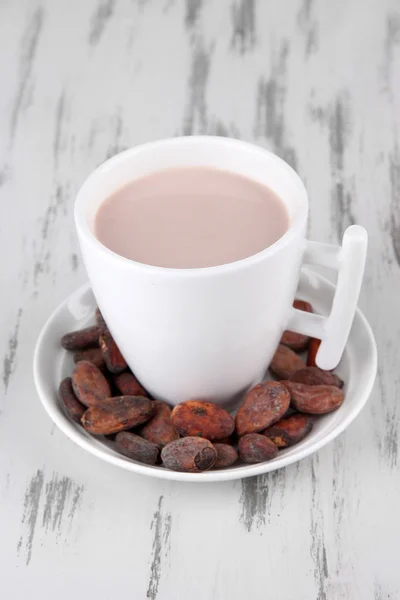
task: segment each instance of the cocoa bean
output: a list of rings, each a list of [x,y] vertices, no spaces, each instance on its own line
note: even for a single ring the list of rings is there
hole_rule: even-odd
[[[99,342],[99,328],[96,326],[91,326],[86,328],[68,333],[63,336],[61,340],[61,344],[64,349],[72,351],[85,349],[93,346],[97,346]]]
[[[197,473],[210,469],[215,463],[217,456],[217,452],[209,440],[195,436],[191,436],[176,440],[171,442],[162,449],[161,456],[164,466],[172,470],[177,471]]]
[[[179,438],[179,434],[174,427],[171,421],[171,408],[166,403],[159,401],[153,401],[154,409],[154,415],[139,431],[140,435],[147,440],[156,444],[160,447],[162,447]]]
[[[329,371],[325,371],[315,366],[313,367],[307,367],[296,372],[291,379],[292,381],[309,385],[334,385],[342,389],[344,382],[337,375]]]
[[[344,394],[342,390],[335,386],[327,385],[308,385],[291,381],[284,381],[280,382],[288,389],[291,397],[291,403],[294,408],[300,412],[311,414],[324,414],[329,413],[339,408],[343,402],[344,398]]]
[[[73,390],[71,377],[65,377],[61,382],[59,386],[59,397],[61,404],[64,408],[68,416],[75,422],[79,423],[81,422],[81,418],[84,413],[86,408],[77,398]]]
[[[307,417],[306,415],[297,413],[287,418],[281,420],[265,430],[260,432],[267,437],[279,448],[285,448],[294,445],[306,437],[311,430],[313,425],[311,418]]]
[[[289,408],[290,396],[286,388],[278,382],[272,381],[267,381],[257,385],[248,392],[245,398],[243,405],[238,409],[236,417],[236,432],[240,436],[261,431],[280,419]]]
[[[172,424],[181,436],[199,436],[211,440],[217,440],[231,435],[235,426],[234,419],[230,416],[228,412],[221,407],[210,402],[203,402],[192,400],[177,404],[172,411],[171,420]]]
[[[308,347],[307,362],[307,366],[317,366],[316,363],[316,357],[319,347],[321,343],[321,340],[314,338],[310,338],[309,344]]]
[[[213,446],[217,453],[217,458],[213,466],[214,469],[221,468],[226,468],[231,466],[238,461],[238,453],[234,447],[228,444],[220,443],[214,443]]]
[[[99,340],[100,347],[103,353],[104,358],[107,368],[111,373],[116,374],[120,373],[126,369],[127,369],[127,364],[111,334],[108,330],[104,330],[100,335]]]
[[[72,385],[75,393],[81,403],[88,407],[98,405],[111,396],[111,390],[108,382],[101,372],[93,363],[86,361],[79,361],[76,365],[72,374]]]
[[[240,438],[238,446],[240,459],[247,463],[261,463],[275,458],[278,452],[277,446],[269,439],[263,435],[256,433],[251,433]]]
[[[308,347],[309,340],[309,336],[301,334],[286,330],[282,336],[280,343],[287,346],[293,350],[298,352],[303,351]],[[311,313],[313,312],[312,305],[306,301],[295,299],[293,305],[296,309]]]
[[[135,434],[125,431],[117,433],[115,440],[117,451],[131,459],[143,463],[151,465],[155,465],[157,461],[159,453],[159,450],[156,444],[150,442]]]
[[[99,329],[99,333],[104,332],[102,331],[108,330],[107,324],[106,323],[99,308],[97,306],[95,313],[95,320],[97,325]]]
[[[113,377],[113,380],[116,386],[119,390],[121,394],[125,395],[142,396],[147,397],[148,395],[147,391],[143,387],[132,373],[128,372],[123,372]]]
[[[313,309],[312,304],[304,300],[299,299],[295,299],[293,303],[293,307],[296,309],[306,312],[311,313],[313,313]]]
[[[273,357],[269,368],[279,379],[290,379],[298,371],[306,366],[304,362],[295,352],[285,345],[280,344],[277,349]]]
[[[152,401],[145,397],[122,396],[108,399],[99,406],[92,406],[85,412],[81,420],[82,424],[86,430],[95,435],[103,435],[115,433],[136,427],[144,423],[150,419],[153,413],[154,409]]]
[[[105,368],[105,363],[102,351],[99,347],[92,347],[94,348],[89,348],[75,352],[73,357],[75,363],[82,361],[86,361],[90,362],[94,365],[101,370]]]

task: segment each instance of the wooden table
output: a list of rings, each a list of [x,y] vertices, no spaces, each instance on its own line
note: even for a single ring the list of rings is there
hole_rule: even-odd
[[[400,6],[398,0],[229,0],[0,0],[0,246],[1,250],[0,373],[0,564],[2,593],[7,600],[30,598],[69,600],[75,598],[177,600],[265,600],[383,600],[400,598],[399,542],[400,536],[399,418],[400,170]],[[90,171],[113,154],[138,143],[163,137],[197,133],[239,137],[272,149],[295,167],[307,185],[311,201],[310,238],[338,243],[346,226],[357,221],[370,232],[370,249],[361,305],[374,329],[380,352],[379,376],[372,398],[355,423],[337,440],[309,459],[273,474],[232,483],[185,485],[148,479],[111,467],[75,446],[53,426],[39,403],[32,378],[32,355],[36,338],[50,312],[86,279],[73,226],[73,204],[77,190]]]

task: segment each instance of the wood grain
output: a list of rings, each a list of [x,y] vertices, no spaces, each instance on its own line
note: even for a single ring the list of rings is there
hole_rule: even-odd
[[[396,517],[400,498],[398,397],[400,389],[398,300],[400,295],[400,10],[397,0],[290,0],[280,3],[267,0],[44,0],[0,1],[0,197],[1,301],[0,322],[0,559],[3,589],[11,589],[14,598],[26,598],[39,583],[42,598],[98,597],[114,598],[121,594],[154,600],[243,598],[284,600],[397,599],[400,595],[397,560],[400,520]],[[272,149],[295,167],[307,185],[310,198],[310,238],[338,243],[345,228],[354,221],[368,227],[370,248],[361,304],[376,334],[380,355],[379,377],[372,398],[356,422],[335,442],[301,463],[255,479],[216,485],[183,485],[146,479],[117,470],[78,449],[53,426],[39,404],[31,376],[34,342],[49,313],[86,278],[73,227],[73,201],[79,186],[92,169],[113,154],[138,143],[172,135],[201,133],[238,137]]]

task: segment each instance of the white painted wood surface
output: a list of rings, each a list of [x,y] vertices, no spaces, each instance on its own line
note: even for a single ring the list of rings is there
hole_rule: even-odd
[[[181,0],[0,0],[0,247],[1,251],[0,332],[1,382],[0,409],[0,553],[1,589],[7,598],[124,598],[163,600],[263,599],[286,600],[383,600],[400,598],[398,555],[400,533],[399,412],[400,176],[400,5],[398,0]],[[359,221],[370,232],[370,251],[361,304],[374,329],[380,350],[379,379],[366,409],[345,434],[312,458],[268,476],[228,484],[183,485],[137,477],[106,465],[80,450],[53,427],[40,405],[32,381],[32,354],[35,340],[48,314],[86,278],[79,256],[72,218],[73,197],[86,175],[107,157],[138,142],[184,133],[209,133],[236,136],[273,149],[296,168],[307,184],[311,202],[310,237],[317,240],[338,241],[346,225]]]

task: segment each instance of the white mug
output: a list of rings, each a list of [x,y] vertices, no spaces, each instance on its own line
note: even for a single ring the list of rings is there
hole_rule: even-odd
[[[363,276],[367,243],[367,232],[359,225],[346,229],[341,247],[307,241],[305,236],[308,213],[308,201],[306,189],[296,172],[279,157],[259,147],[238,140],[207,136],[194,136],[162,140],[138,146],[113,157],[93,172],[79,191],[75,205],[75,221],[84,261],[97,302],[110,330],[132,371],[153,397],[175,404],[193,398],[223,403],[234,401],[250,387],[262,379],[285,329],[313,336],[322,340],[317,356],[317,365],[324,369],[333,369],[340,360],[352,324]],[[95,213],[105,198],[130,181],[158,170],[186,166],[208,166],[238,173],[271,188],[285,204],[290,216],[290,228],[277,242],[255,255],[233,263],[208,268],[178,269],[157,267],[138,263],[118,255],[101,244],[94,234]],[[313,263],[338,269],[338,282],[330,317],[325,317],[296,310],[292,307],[302,263]]]

